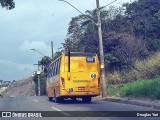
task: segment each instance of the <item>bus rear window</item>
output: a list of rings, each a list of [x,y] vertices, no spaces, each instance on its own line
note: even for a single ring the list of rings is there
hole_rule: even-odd
[[[95,58],[93,57],[86,57],[86,62],[90,63],[94,63],[95,62]]]

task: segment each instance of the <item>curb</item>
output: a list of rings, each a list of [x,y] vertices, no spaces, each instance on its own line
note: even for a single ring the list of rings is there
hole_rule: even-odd
[[[158,103],[151,103],[151,101],[147,101],[150,103],[144,103],[143,100],[139,100],[142,102],[138,102],[138,100],[133,100],[135,99],[131,100],[133,99],[123,98],[119,98],[115,97],[117,98],[112,97],[102,98],[98,97],[98,99],[101,99],[103,101],[107,101],[121,103],[134,105],[139,106],[145,107],[152,108],[160,110],[160,103],[158,106]]]

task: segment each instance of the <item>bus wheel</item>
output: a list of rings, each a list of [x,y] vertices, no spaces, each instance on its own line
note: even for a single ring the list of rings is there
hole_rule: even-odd
[[[54,95],[55,103],[59,103],[63,101],[63,98],[59,97],[56,97],[56,92],[54,90]]]
[[[55,97],[55,103],[59,103],[59,98],[57,97]]]
[[[55,101],[56,103],[60,103],[63,102],[64,99],[61,97],[55,97]]]
[[[60,102],[58,101],[58,97],[56,97],[56,93],[54,91],[54,99],[55,103],[56,103]]]
[[[90,103],[91,101],[91,97],[84,97],[83,96],[82,101],[86,103]]]
[[[53,97],[48,97],[49,101],[52,101]]]

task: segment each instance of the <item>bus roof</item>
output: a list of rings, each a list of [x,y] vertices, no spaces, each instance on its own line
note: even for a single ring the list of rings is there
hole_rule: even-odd
[[[71,51],[70,56],[86,56],[87,57],[96,56],[96,54],[94,53],[86,53],[76,52],[72,52]],[[68,56],[68,53],[65,53],[65,56]]]

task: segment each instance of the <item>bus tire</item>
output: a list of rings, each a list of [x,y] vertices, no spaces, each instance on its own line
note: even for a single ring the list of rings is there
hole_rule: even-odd
[[[63,102],[63,98],[61,97],[55,97],[55,101],[56,103],[60,103]]]
[[[53,99],[53,97],[48,97],[49,101],[52,101]]]
[[[91,101],[91,97],[83,97],[82,100],[84,103],[90,103]]]
[[[56,97],[56,93],[54,89],[54,99],[55,103],[58,103],[58,98]]]
[[[62,102],[62,98],[60,97],[56,97],[56,92],[54,90],[54,95],[55,103],[59,103]]]
[[[55,97],[55,103],[59,103],[59,101],[58,97]]]

